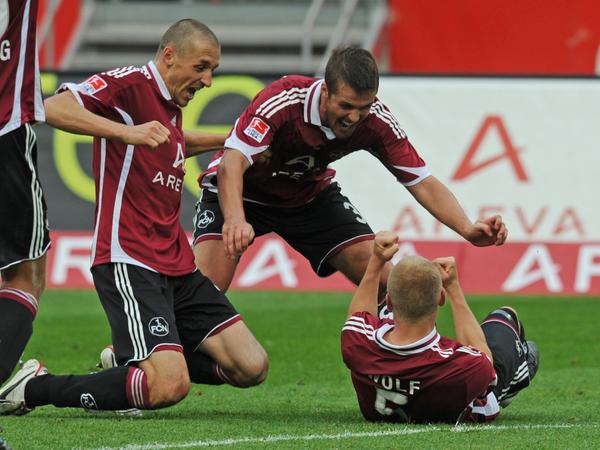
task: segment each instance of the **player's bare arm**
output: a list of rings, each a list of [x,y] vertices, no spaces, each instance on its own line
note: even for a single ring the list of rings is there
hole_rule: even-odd
[[[152,121],[138,125],[130,126],[104,118],[87,110],[78,103],[72,93],[66,91],[46,99],[44,103],[46,110],[46,122],[52,126],[73,133],[101,137],[134,145],[145,145],[151,148],[155,148],[169,141],[170,131],[158,121]]]
[[[443,257],[432,260],[440,270],[443,286],[450,300],[454,324],[455,328],[456,338],[460,343],[474,347],[484,353],[493,361],[492,354],[488,346],[483,332],[477,320],[471,310],[466,300],[459,282],[455,259],[452,257]]]
[[[191,157],[202,153],[219,150],[223,148],[226,137],[224,134],[215,134],[190,131],[185,131],[184,135],[186,147],[186,157]]]
[[[247,248],[254,238],[255,234],[252,226],[246,222],[243,205],[243,174],[250,167],[250,163],[241,151],[234,149],[227,149],[224,153],[217,172],[219,202],[224,218],[222,233],[223,242],[228,256],[233,259],[238,258]]]
[[[364,275],[359,285],[356,290],[348,310],[348,316],[360,311],[366,311],[373,315],[377,315],[377,307],[379,296],[379,282],[381,274],[387,262],[390,261],[399,248],[398,243],[399,238],[396,234],[390,231],[381,231],[376,234],[373,245],[373,252],[370,258]]]
[[[421,205],[427,209],[434,217],[474,245],[478,246],[501,245],[505,242],[508,234],[507,228],[499,215],[472,223],[453,194],[443,183],[433,176],[429,176],[418,184],[407,187],[409,191]]]

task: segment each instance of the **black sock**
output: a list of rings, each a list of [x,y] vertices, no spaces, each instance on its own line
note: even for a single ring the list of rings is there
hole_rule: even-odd
[[[197,351],[198,352],[184,352],[184,355],[188,368],[189,375],[192,382],[198,384],[221,385],[225,383],[225,380],[221,378],[217,372],[219,368],[212,358],[205,354]]]
[[[0,292],[0,386],[8,379],[22,354],[32,334],[32,324],[34,316],[30,309],[20,302],[7,295],[9,289],[2,289]]]
[[[136,407],[142,409],[147,408],[148,402],[148,391],[145,373],[141,369],[133,367],[117,367],[86,375],[44,375],[34,378],[28,382],[25,388],[25,403],[30,408],[50,404],[59,407],[82,407],[87,409],[110,410],[121,410]]]

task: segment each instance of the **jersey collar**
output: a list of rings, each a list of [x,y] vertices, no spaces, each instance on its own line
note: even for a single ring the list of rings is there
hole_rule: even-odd
[[[386,323],[377,329],[375,335],[375,340],[380,347],[389,351],[391,351],[400,355],[410,355],[420,353],[430,348],[439,342],[440,336],[435,326],[432,331],[422,338],[412,343],[404,345],[395,345],[390,343],[384,339],[385,334],[389,331],[394,328],[394,324]]]
[[[171,101],[172,98],[167,88],[165,83],[158,70],[154,62],[150,60],[147,64],[147,66],[155,80],[158,87],[161,93],[165,99]]]
[[[317,79],[309,88],[304,104],[304,121],[311,124],[319,127],[324,133],[328,140],[332,140],[335,139],[335,135],[331,129],[322,125],[319,112],[319,108],[320,98],[324,81],[324,79]]]

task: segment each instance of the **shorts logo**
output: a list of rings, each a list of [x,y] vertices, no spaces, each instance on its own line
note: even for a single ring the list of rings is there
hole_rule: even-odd
[[[205,210],[198,216],[196,224],[198,228],[205,228],[215,220],[215,216],[213,212],[209,210]]]
[[[261,143],[264,138],[271,127],[259,118],[255,117],[252,120],[249,126],[244,130],[244,134],[245,134],[255,140],[256,142]]]
[[[106,81],[97,75],[94,75],[81,84],[80,86],[87,95],[91,95],[107,87],[108,85]]]
[[[166,336],[169,332],[169,326],[166,320],[162,317],[155,317],[150,320],[148,326],[151,334],[157,336]]]
[[[80,401],[83,408],[88,409],[93,409],[98,410],[98,407],[94,398],[91,393],[85,393],[80,396]]]

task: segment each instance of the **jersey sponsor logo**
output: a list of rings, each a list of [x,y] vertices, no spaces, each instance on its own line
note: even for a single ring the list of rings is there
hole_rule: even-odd
[[[80,397],[80,402],[83,408],[88,409],[93,409],[98,410],[98,407],[96,402],[92,394],[88,393],[83,393]]]
[[[215,216],[213,212],[209,210],[205,210],[200,214],[198,215],[196,223],[197,228],[205,229],[203,228],[205,228],[215,220]]]
[[[159,336],[166,336],[169,332],[169,326],[166,320],[162,317],[155,317],[150,320],[148,326],[149,330],[152,335]]]
[[[245,134],[253,139],[258,143],[261,143],[269,130],[270,126],[261,119],[256,117],[252,119],[252,120],[249,126],[244,130],[244,134]]]
[[[87,95],[91,95],[107,87],[108,86],[107,82],[98,75],[94,75],[88,79],[80,85],[83,90]]]

